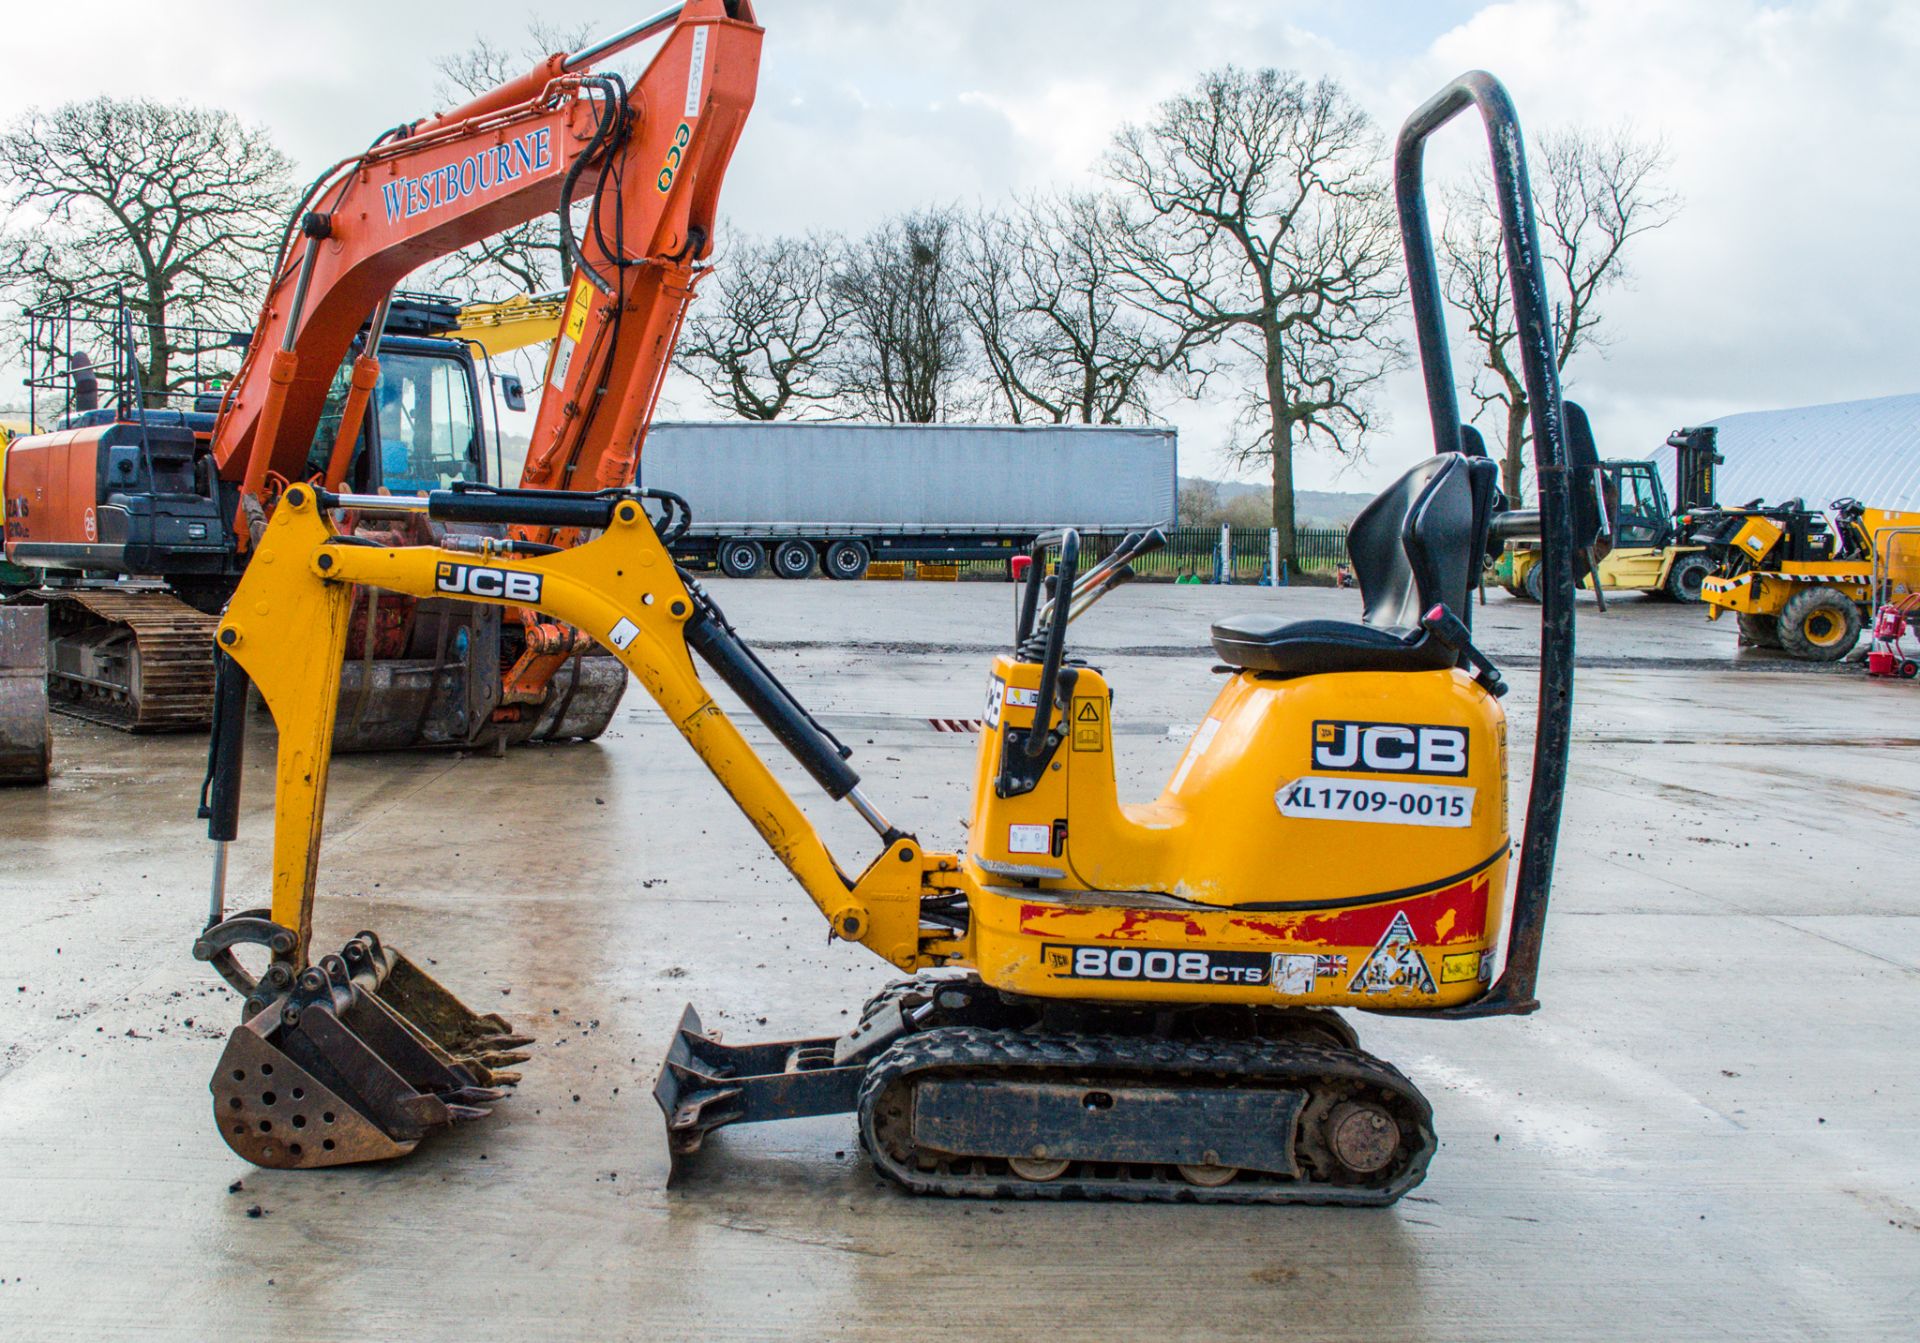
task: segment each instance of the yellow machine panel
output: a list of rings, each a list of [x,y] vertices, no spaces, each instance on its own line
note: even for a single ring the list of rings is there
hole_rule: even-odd
[[[978,883],[974,955],[987,982],[1037,995],[1083,995],[1097,978],[1099,991],[1119,999],[1199,996],[1218,1001],[1376,1005],[1382,1000],[1443,1006],[1482,992],[1491,970],[1489,929],[1501,925],[1508,840],[1504,801],[1505,720],[1496,700],[1458,669],[1409,676],[1366,672],[1285,682],[1242,673],[1227,680],[1163,792],[1150,803],[1124,805],[1117,800],[1107,685],[1097,672],[1082,669],[1072,697],[1073,749],[1059,753],[1033,792],[1005,799],[994,791],[1006,737],[989,731],[981,739],[966,872]],[[1028,725],[1037,667],[1002,656],[993,668],[988,711]]]

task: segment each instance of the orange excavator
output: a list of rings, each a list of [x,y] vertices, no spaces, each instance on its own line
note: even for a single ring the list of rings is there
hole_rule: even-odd
[[[213,716],[212,629],[284,490],[305,481],[346,499],[345,530],[371,545],[432,540],[478,554],[540,554],[581,540],[578,529],[521,519],[509,531],[488,503],[477,380],[406,332],[395,287],[422,266],[518,223],[556,214],[571,276],[520,486],[564,496],[629,487],[685,311],[712,245],[720,185],[755,95],[761,35],[747,0],[687,0],[573,53],[556,53],[517,78],[446,113],[394,128],[317,178],[290,218],[273,278],[239,370],[220,392],[177,409],[125,376],[114,404],[102,406],[93,373],[54,429],[13,443],[5,483],[6,559],[49,576],[39,598],[54,606],[53,675],[100,716],[134,727],[198,726]],[[606,726],[626,681],[625,670],[584,635],[522,606],[502,615],[452,587],[426,600],[367,590],[357,596],[335,748],[507,744],[528,738],[591,738]],[[418,519],[382,513],[382,489],[411,494],[422,484],[459,491],[467,505],[417,537]],[[655,36],[663,39],[632,84],[609,67],[612,58]],[[116,354],[109,378],[138,366]]]

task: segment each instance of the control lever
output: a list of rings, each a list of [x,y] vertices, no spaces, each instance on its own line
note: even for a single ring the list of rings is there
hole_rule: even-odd
[[[1070,622],[1112,590],[1137,576],[1131,568],[1131,561],[1165,547],[1166,534],[1156,527],[1145,532],[1128,533],[1117,547],[1080,578],[1078,585],[1083,595],[1070,605],[1064,606],[1057,602],[1042,615],[1038,625],[1044,630],[1052,620],[1055,612],[1065,610],[1065,620]]]
[[[1421,617],[1421,624],[1436,640],[1459,656],[1463,656],[1475,668],[1475,680],[1494,697],[1504,696],[1509,690],[1498,669],[1472,642],[1468,627],[1444,604],[1438,604]]]
[[[1084,585],[1069,611],[1067,617],[1068,624],[1078,619],[1096,603],[1118,588],[1134,580],[1138,575],[1130,564],[1124,564],[1117,568],[1109,570],[1097,584]]]
[[[1080,586],[1087,589],[1103,581],[1107,573],[1129,559],[1144,538],[1144,533],[1129,532],[1114,549],[1102,558],[1080,578]]]

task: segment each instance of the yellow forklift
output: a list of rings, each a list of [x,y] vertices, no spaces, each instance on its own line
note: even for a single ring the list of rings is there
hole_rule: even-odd
[[[1715,467],[1725,461],[1716,448],[1716,429],[1712,426],[1679,428],[1666,441],[1676,452],[1676,495],[1670,506],[1659,472],[1651,460],[1614,460],[1599,463],[1600,479],[1617,524],[1612,549],[1583,584],[1591,589],[1596,582],[1604,592],[1627,591],[1647,592],[1685,603],[1699,602],[1705,580],[1715,569],[1715,560],[1701,532],[1703,523],[1715,515]],[[1537,601],[1541,599],[1540,543],[1532,539],[1509,543],[1494,567],[1494,579],[1511,595]],[[1571,419],[1579,414],[1576,406],[1568,411]]]

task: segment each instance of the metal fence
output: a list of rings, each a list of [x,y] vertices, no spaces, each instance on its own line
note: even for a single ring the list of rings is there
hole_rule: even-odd
[[[1268,528],[1229,528],[1189,527],[1169,529],[1165,548],[1132,563],[1142,580],[1253,583],[1269,582],[1274,533]],[[1329,575],[1347,559],[1345,527],[1296,527],[1296,557],[1292,567],[1283,566],[1286,578],[1303,573]],[[970,561],[960,566],[963,577],[1002,578],[1007,574],[1005,561]],[[1118,538],[1089,538],[1083,553],[1083,565],[1092,562],[1118,542]]]

